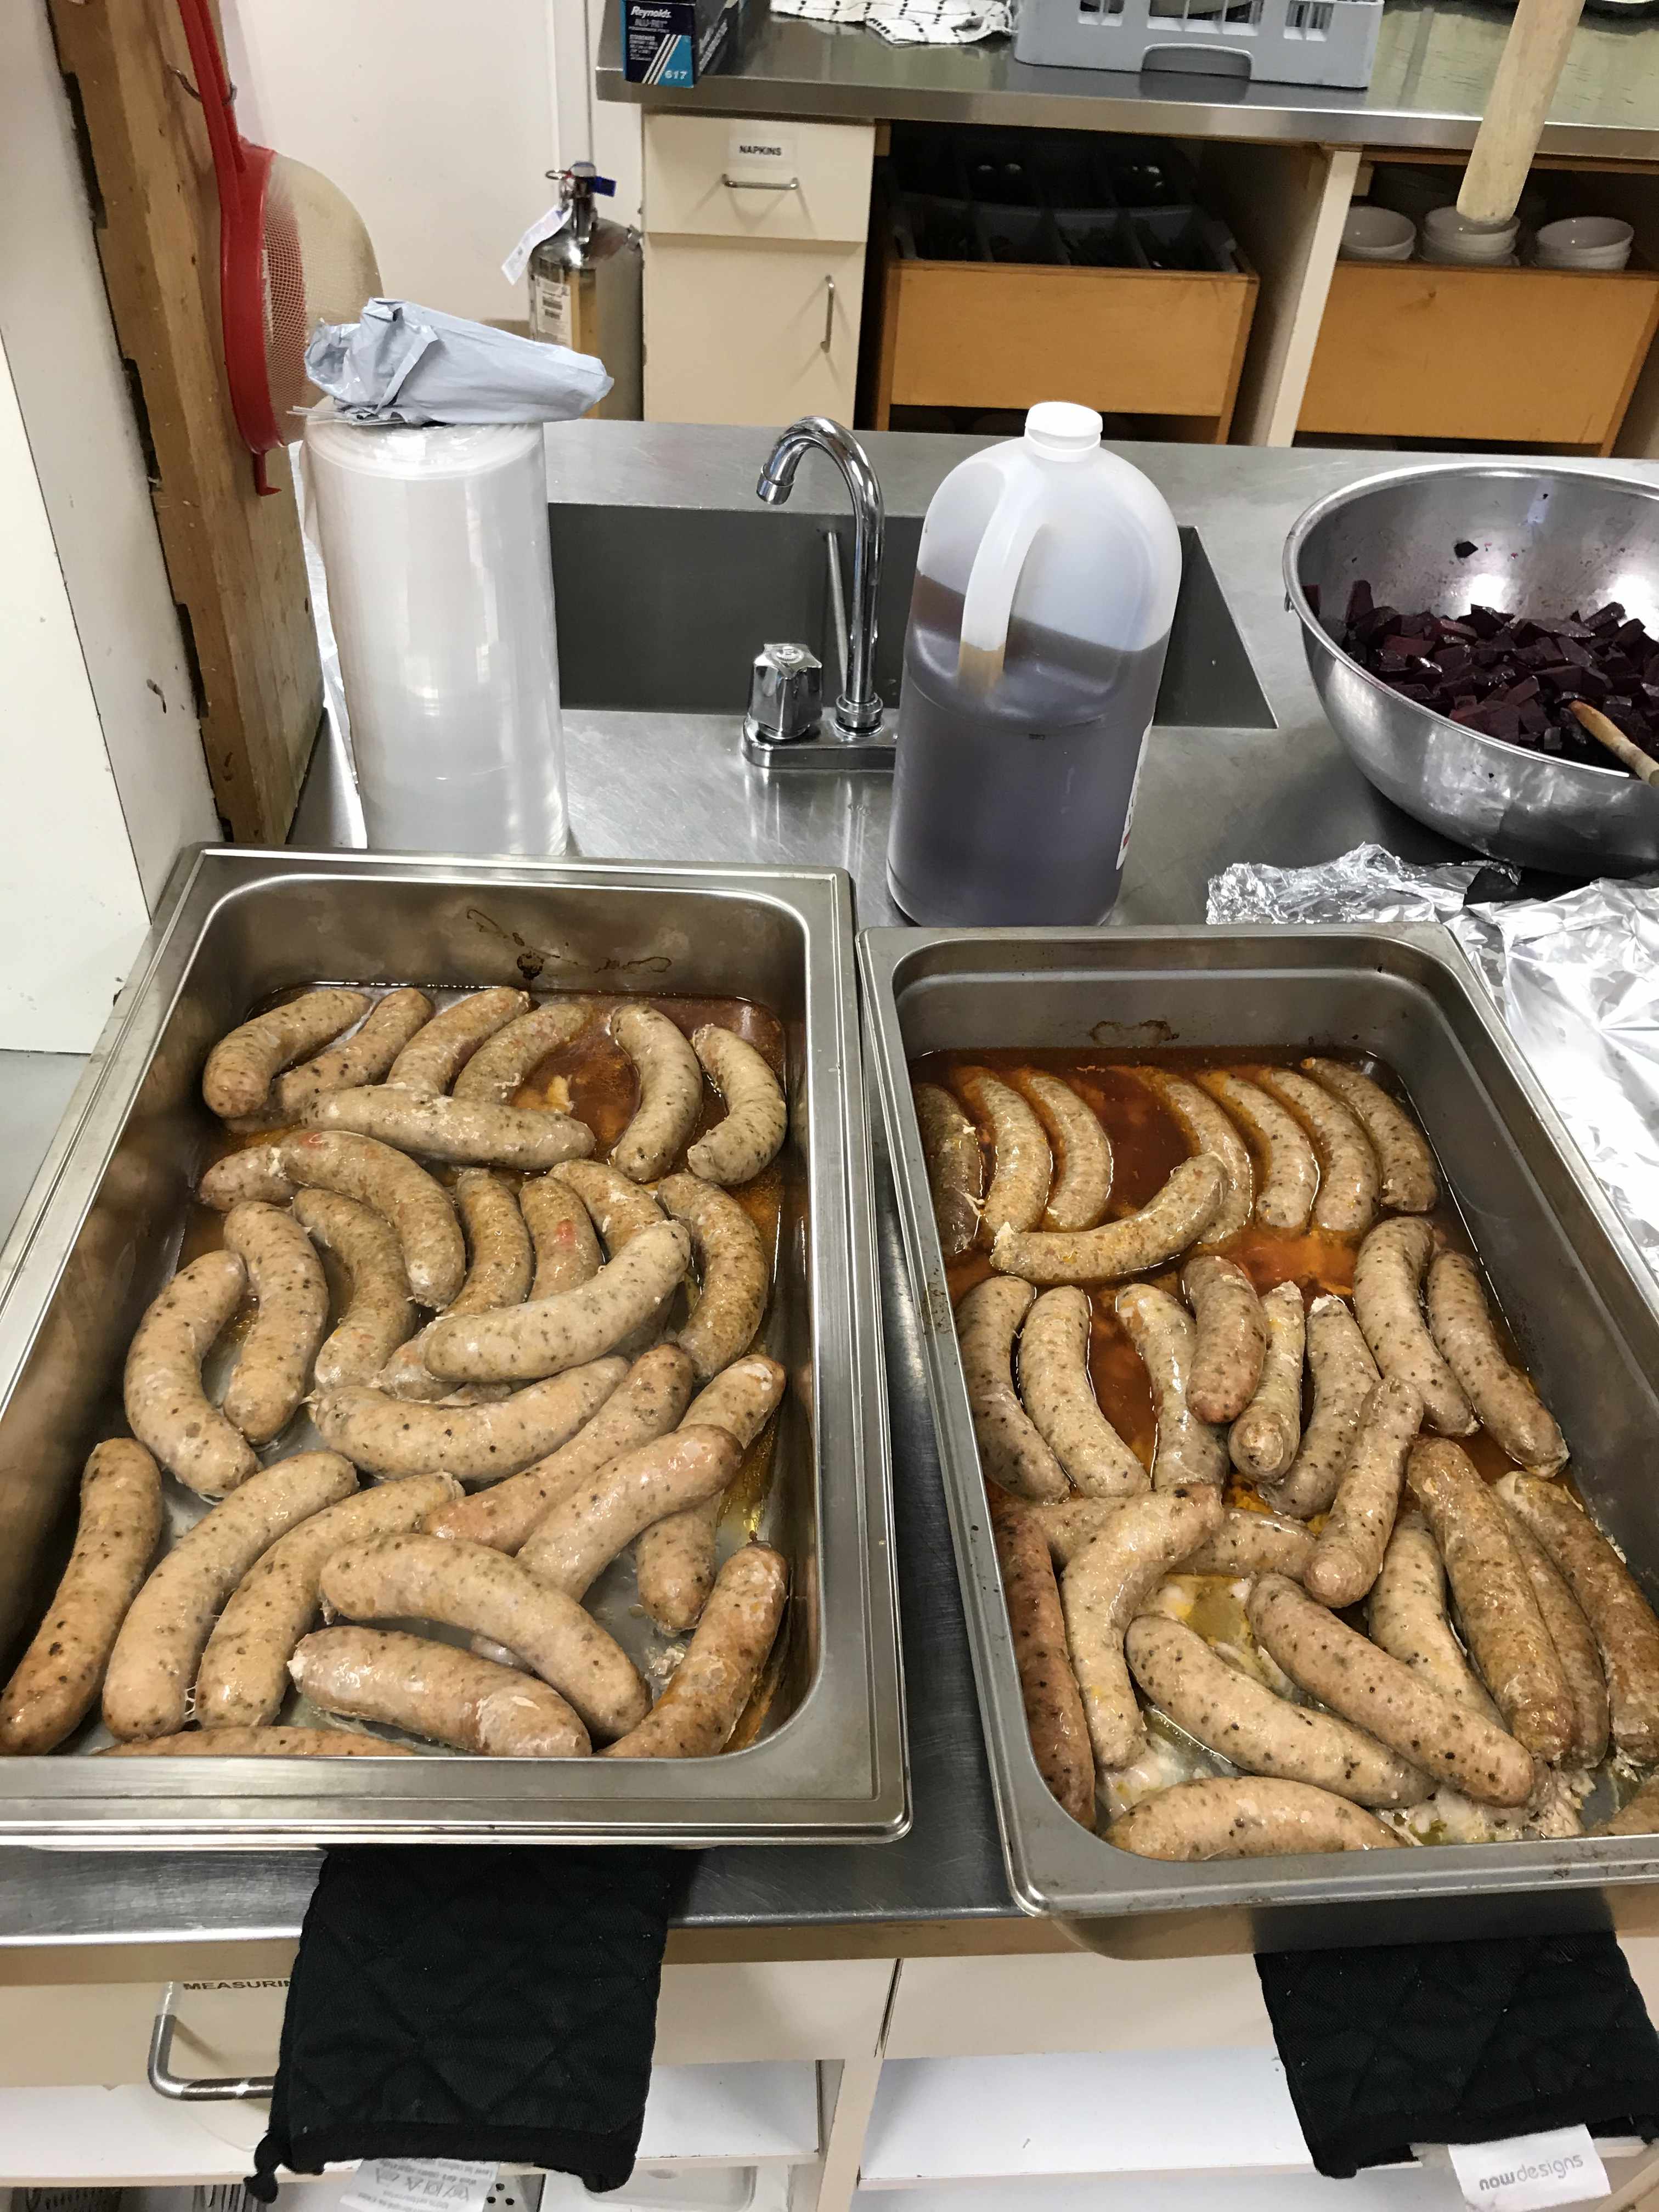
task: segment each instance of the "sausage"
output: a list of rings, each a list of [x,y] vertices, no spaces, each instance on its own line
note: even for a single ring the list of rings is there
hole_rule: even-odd
[[[705,1606],[715,1579],[716,1537],[724,1500],[716,1496],[685,1512],[664,1518],[641,1531],[635,1545],[639,1596],[649,1616],[667,1633],[681,1633],[693,1626]],[[682,1426],[716,1426],[732,1437],[741,1453],[747,1450],[781,1401],[787,1379],[782,1366],[763,1354],[734,1362],[708,1384],[685,1412]]]
[[[483,1100],[409,1091],[389,1084],[331,1093],[308,1110],[309,1127],[346,1131],[411,1152],[453,1163],[492,1164],[528,1172],[541,1171],[591,1152],[594,1140],[592,1130],[576,1117],[546,1109],[522,1109]]]
[[[1439,1191],[1432,1152],[1425,1136],[1406,1109],[1372,1079],[1346,1064],[1320,1058],[1309,1058],[1300,1066],[1347,1107],[1364,1128],[1377,1158],[1380,1172],[1380,1196],[1384,1206],[1392,1211],[1415,1214],[1431,1212],[1438,1201]]]
[[[692,1046],[709,1080],[726,1103],[726,1116],[689,1149],[687,1168],[706,1181],[725,1187],[744,1183],[760,1173],[781,1152],[787,1130],[787,1109],[781,1086],[762,1054],[727,1029],[709,1023],[693,1031]]]
[[[609,1258],[614,1260],[635,1237],[667,1218],[653,1195],[608,1164],[585,1160],[568,1163],[555,1171],[556,1178],[574,1192],[586,1210]]]
[[[1042,1534],[1054,1565],[1063,1567],[1097,1535],[1111,1526],[1125,1500],[1072,1498],[1057,1502],[1029,1506],[1028,1513]]]
[[[211,1112],[226,1120],[258,1115],[267,1106],[273,1077],[289,1064],[320,1048],[360,1019],[370,1004],[368,994],[354,989],[331,988],[309,991],[241,1024],[219,1041],[209,1054],[202,1077],[202,1094]]]
[[[351,1626],[325,1629],[306,1637],[295,1651],[289,1669],[302,1695],[324,1711],[392,1726],[458,1750],[495,1757],[559,1758],[586,1755],[592,1747],[586,1730],[562,1695],[536,1677],[488,1661],[456,1647],[404,1633]]]
[[[501,1176],[486,1169],[464,1169],[456,1178],[455,1202],[464,1226],[470,1258],[468,1273],[446,1316],[485,1311],[523,1302],[530,1288],[532,1267],[531,1237],[514,1190]],[[401,1398],[430,1402],[444,1398],[450,1386],[432,1375],[424,1362],[425,1330],[399,1349],[374,1378],[375,1386]]]
[[[781,1626],[787,1595],[788,1566],[780,1553],[765,1545],[750,1543],[734,1553],[723,1568],[687,1652],[651,1714],[629,1735],[609,1747],[604,1756],[623,1758],[709,1756],[722,1749],[749,1703]]]
[[[1448,1440],[1425,1439],[1413,1448],[1407,1469],[1407,1487],[1435,1537],[1445,1569],[1463,1636],[1476,1667],[1511,1732],[1527,1748],[1553,1765],[1561,1761],[1574,1736],[1574,1713],[1567,1684],[1528,1575],[1515,1549],[1502,1505],[1459,1447]]]
[[[1259,1301],[1267,1338],[1259,1381],[1249,1403],[1231,1426],[1229,1455],[1235,1468],[1249,1481],[1266,1485],[1285,1475],[1292,1466],[1301,1441],[1302,1385],[1306,1339],[1306,1314],[1300,1286],[1293,1281],[1280,1283]]]
[[[1042,1779],[1061,1807],[1086,1828],[1095,1826],[1095,1765],[1082,1699],[1067,1652],[1064,1615],[1048,1547],[1034,1513],[1005,1492],[992,1490],[987,1496],[1031,1749]]]
[[[1246,1509],[1228,1507],[1219,1526],[1182,1564],[1181,1572],[1245,1577],[1272,1571],[1301,1581],[1314,1549],[1315,1538],[1301,1522]]]
[[[619,1455],[665,1433],[677,1425],[690,1396],[695,1376],[690,1361],[677,1347],[664,1346],[647,1352],[632,1365],[614,1355],[572,1371],[567,1381],[580,1376],[596,1395],[597,1408],[568,1441],[517,1474],[438,1511],[424,1524],[434,1534],[485,1543],[505,1552],[516,1552],[553,1504]]]
[[[1659,1834],[1659,1778],[1644,1783],[1616,1814],[1603,1822],[1592,1833],[1607,1836]]]
[[[1088,1498],[1114,1498],[1146,1490],[1150,1478],[1142,1463],[1101,1411],[1091,1382],[1088,1364],[1092,1310],[1087,1295],[1078,1288],[1062,1285],[1042,1293],[1027,1311],[1018,1345],[1018,1382],[1026,1413],[1073,1486]]]
[[[691,1358],[701,1379],[707,1381],[748,1349],[760,1327],[770,1288],[769,1269],[760,1234],[743,1206],[720,1188],[690,1173],[670,1176],[657,1185],[656,1195],[668,1214],[690,1230],[701,1276],[701,1288],[688,1323],[678,1332],[678,1341]]]
[[[1081,1230],[1095,1226],[1105,1214],[1113,1180],[1113,1155],[1109,1136],[1095,1113],[1066,1081],[1046,1073],[1028,1068],[1016,1074],[1015,1082],[1042,1121],[1055,1162],[1055,1172],[1041,1222],[1050,1231]]]
[[[1247,1773],[1308,1784],[1360,1804],[1393,1808],[1415,1805],[1431,1795],[1434,1785],[1426,1775],[1368,1735],[1339,1717],[1295,1705],[1230,1666],[1191,1628],[1175,1620],[1146,1613],[1131,1623],[1124,1640],[1130,1668],[1150,1702],[1181,1729]]]
[[[1042,1127],[1024,1097],[981,1067],[961,1070],[957,1079],[958,1088],[981,1123],[990,1127],[994,1147],[994,1168],[981,1213],[981,1241],[992,1243],[1005,1228],[1016,1232],[1032,1230],[1042,1216],[1049,1193],[1053,1162]]]
[[[501,1644],[566,1699],[592,1736],[617,1737],[637,1724],[650,1709],[649,1692],[624,1650],[578,1603],[544,1583],[515,1560],[490,1547],[418,1533],[402,1533],[362,1541],[334,1552],[321,1569],[320,1593],[328,1614],[360,1621],[414,1618],[467,1631]]]
[[[295,1186],[284,1171],[277,1146],[272,1145],[250,1147],[224,1155],[204,1171],[196,1192],[201,1203],[224,1213],[240,1202],[260,1202],[280,1206],[289,1202],[295,1195]]]
[[[654,1316],[684,1279],[690,1257],[691,1237],[680,1223],[665,1221],[641,1233],[589,1281],[568,1292],[483,1315],[446,1318],[433,1324],[424,1351],[428,1367],[451,1381],[526,1380],[550,1376],[605,1354]]]
[[[507,1106],[542,1060],[577,1038],[592,1018],[593,1007],[584,1000],[554,1000],[509,1020],[473,1053],[453,1082],[453,1095],[458,1099]]]
[[[530,1009],[529,994],[506,987],[488,987],[457,1000],[431,1019],[395,1059],[386,1076],[386,1084],[418,1093],[434,1094],[445,1092],[475,1053],[509,1022]]]
[[[461,1494],[459,1482],[444,1474],[422,1474],[351,1495],[311,1515],[269,1547],[240,1578],[209,1637],[195,1680],[195,1712],[198,1725],[207,1729],[256,1728],[275,1722],[289,1686],[289,1662],[300,1640],[314,1625],[322,1566],[337,1549],[373,1538],[418,1528],[427,1516]]]
[[[1124,1632],[1157,1584],[1218,1526],[1222,1511],[1218,1493],[1201,1486],[1191,1492],[1172,1492],[1133,1498],[1117,1507],[1109,1525],[1076,1553],[1062,1570],[1060,1589],[1069,1652],[1083,1701],[1097,1766],[1110,1769],[1127,1765],[1143,1750],[1147,1739],[1124,1656]]]
[[[1184,1079],[1157,1067],[1140,1067],[1131,1071],[1159,1100],[1181,1127],[1194,1154],[1207,1154],[1220,1161],[1224,1179],[1222,1198],[1206,1228],[1206,1243],[1220,1245],[1249,1224],[1255,1204],[1255,1171],[1249,1149],[1231,1120],[1208,1094]]]
[[[1201,1073],[1197,1079],[1242,1127],[1256,1148],[1259,1166],[1254,1216],[1261,1225],[1297,1236],[1307,1231],[1319,1183],[1318,1162],[1308,1137],[1291,1113],[1258,1085],[1229,1070],[1212,1070]]]
[[[1568,1686],[1576,1720],[1567,1763],[1586,1770],[1597,1767],[1607,1754],[1609,1729],[1609,1705],[1606,1677],[1595,1632],[1567,1583],[1528,1527],[1505,1507],[1510,1540],[1528,1575]]]
[[[1427,1772],[1481,1802],[1509,1807],[1526,1804],[1534,1785],[1532,1755],[1512,1737],[1464,1707],[1344,1623],[1286,1577],[1269,1574],[1255,1580],[1246,1604],[1249,1623],[1258,1642],[1302,1689]]]
[[[1216,1424],[1229,1424],[1249,1406],[1260,1382],[1267,1347],[1268,1328],[1250,1277],[1236,1262],[1212,1254],[1189,1259],[1182,1271],[1182,1286],[1197,1326],[1188,1394],[1193,1410],[1201,1419]]]
[[[950,1092],[933,1084],[915,1083],[913,1095],[942,1254],[948,1263],[970,1251],[978,1238],[984,1189],[983,1157],[977,1129]]]
[[[1362,1236],[1376,1218],[1380,1181],[1380,1167],[1364,1126],[1341,1100],[1303,1073],[1283,1068],[1263,1067],[1255,1071],[1257,1084],[1297,1115],[1311,1134],[1319,1164],[1319,1182],[1311,1216],[1314,1229],[1341,1237]]]
[[[1380,1648],[1453,1700],[1498,1727],[1503,1725],[1496,1707],[1472,1669],[1448,1617],[1443,1565],[1427,1524],[1415,1510],[1407,1510],[1398,1518],[1369,1598],[1368,1623],[1370,1638]]]
[[[487,1481],[515,1473],[564,1443],[608,1396],[612,1379],[585,1367],[518,1390],[502,1400],[465,1407],[413,1403],[395,1400],[372,1388],[349,1386],[320,1395],[313,1405],[314,1423],[325,1443],[364,1469],[383,1479],[402,1479],[428,1472],[444,1473],[467,1482]]]
[[[1226,1451],[1221,1434],[1190,1410],[1189,1382],[1197,1333],[1194,1322],[1175,1297],[1148,1285],[1134,1285],[1117,1293],[1116,1311],[1147,1370],[1156,1411],[1158,1433],[1151,1479],[1154,1490],[1170,1490],[1192,1482],[1220,1486],[1226,1476]]]
[[[103,1687],[103,1717],[112,1734],[123,1739],[165,1735],[180,1730],[185,1720],[191,1683],[216,1615],[256,1559],[292,1526],[351,1493],[357,1487],[355,1469],[337,1454],[323,1451],[295,1455],[255,1474],[181,1536],[155,1569],[131,1602],[115,1641]]]
[[[956,1310],[956,1323],[969,1401],[983,1476],[1017,1495],[1033,1499],[1054,1499],[1068,1496],[1070,1485],[1057,1458],[1020,1404],[1012,1378],[1014,1336],[1032,1303],[1034,1293],[1025,1283],[988,1278],[967,1291]]]
[[[204,1395],[201,1377],[202,1361],[240,1302],[246,1280],[243,1263],[234,1252],[216,1251],[205,1253],[180,1270],[146,1310],[128,1350],[124,1375],[124,1409],[135,1437],[178,1479],[202,1496],[220,1498],[255,1473],[258,1463],[250,1444]]]
[[[290,1126],[300,1121],[316,1100],[332,1091],[380,1082],[402,1049],[433,1017],[432,1003],[424,993],[409,986],[389,990],[374,1003],[362,1024],[337,1042],[278,1078],[271,1087],[269,1109],[261,1121],[269,1126]]]
[[[1351,1455],[1302,1582],[1310,1593],[1334,1611],[1358,1603],[1375,1584],[1397,1515],[1408,1454],[1421,1429],[1422,1400],[1412,1384],[1396,1376],[1386,1376],[1376,1386],[1362,1413]]]
[[[1497,1493],[1543,1546],[1589,1620],[1601,1651],[1609,1695],[1612,1738],[1616,1747],[1640,1765],[1659,1761],[1659,1620],[1616,1551],[1578,1505],[1547,1480],[1521,1473],[1499,1478]]]
[[[78,1525],[70,1557],[40,1628],[0,1696],[0,1754],[38,1754],[51,1751],[73,1731],[94,1705],[122,1621],[147,1572],[160,1536],[162,1517],[161,1475],[153,1456],[137,1443],[118,1438],[95,1446],[82,1474]]]
[[[518,1201],[534,1254],[534,1274],[528,1296],[538,1301],[578,1287],[595,1276],[604,1261],[586,1207],[567,1182],[551,1172],[523,1183]]]
[[[418,1316],[410,1295],[400,1247],[389,1221],[359,1202],[325,1190],[301,1190],[294,1196],[294,1215],[314,1242],[337,1255],[349,1279],[347,1302],[336,1326],[318,1351],[313,1369],[317,1384],[324,1389],[369,1381],[415,1330]]]
[[[621,1455],[551,1507],[518,1554],[524,1565],[548,1583],[579,1601],[606,1565],[645,1528],[670,1514],[681,1512],[724,1492],[736,1472],[742,1455],[735,1439],[721,1429],[681,1427],[672,1433]]]
[[[250,1202],[233,1208],[224,1225],[224,1246],[242,1261],[257,1308],[223,1397],[223,1413],[255,1447],[268,1443],[287,1426],[308,1389],[313,1361],[327,1324],[330,1297],[323,1268],[304,1226],[288,1211]]]
[[[1556,1474],[1565,1464],[1569,1450],[1561,1431],[1526,1376],[1510,1364],[1498,1340],[1475,1265],[1462,1253],[1443,1249],[1434,1257],[1428,1272],[1426,1300],[1430,1332],[1483,1425],[1509,1455],[1530,1474],[1544,1476]]]
[[[111,1757],[156,1756],[260,1757],[415,1757],[412,1749],[365,1734],[295,1727],[263,1727],[194,1730],[148,1741],[118,1743],[107,1747],[99,1755]]]
[[[1413,1383],[1423,1397],[1426,1425],[1446,1436],[1470,1434],[1479,1424],[1457,1377],[1434,1344],[1420,1309],[1419,1288],[1436,1243],[1431,1225],[1417,1217],[1386,1220],[1364,1237],[1354,1265],[1353,1313],[1382,1372],[1397,1374]]]
[[[702,1108],[702,1072],[696,1054],[677,1024],[655,1010],[635,1001],[617,1007],[611,1017],[610,1031],[635,1064],[640,1094],[635,1112],[611,1152],[611,1164],[635,1181],[647,1183],[667,1172],[690,1138]]]
[[[439,1309],[448,1304],[457,1294],[465,1274],[465,1251],[450,1196],[425,1170],[392,1146],[361,1134],[336,1130],[307,1130],[285,1139],[276,1149],[283,1171],[295,1185],[332,1191],[368,1206],[390,1221],[398,1235],[410,1291],[420,1303]]]
[[[1021,1233],[1006,1226],[998,1231],[990,1258],[994,1269],[1036,1283],[1109,1281],[1146,1272],[1184,1251],[1206,1230],[1219,1203],[1225,1179],[1218,1160],[1200,1154],[1177,1166],[1158,1193],[1139,1211],[1088,1231]]]
[[[1380,1376],[1371,1353],[1344,1299],[1328,1293],[1314,1299],[1306,1318],[1306,1353],[1313,1381],[1313,1411],[1289,1474],[1264,1495],[1273,1509],[1303,1520],[1326,1510],[1334,1498],[1351,1452],[1358,1421]]]
[[[1294,1781],[1242,1777],[1210,1778],[1176,1784],[1136,1805],[1105,1830],[1107,1841],[1141,1856],[1180,1862],[1406,1847],[1401,1839],[1372,1814],[1328,1792]]]

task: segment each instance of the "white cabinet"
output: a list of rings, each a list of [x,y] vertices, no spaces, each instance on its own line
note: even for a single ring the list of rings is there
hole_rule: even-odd
[[[645,118],[645,410],[647,420],[777,425],[810,410],[851,420],[856,379],[874,131],[866,125],[740,125],[719,118],[650,113]],[[763,139],[776,158],[757,161],[744,149]]]

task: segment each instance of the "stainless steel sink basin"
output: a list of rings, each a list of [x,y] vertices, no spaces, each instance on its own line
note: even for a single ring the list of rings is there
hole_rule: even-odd
[[[783,640],[805,644],[824,662],[829,695],[840,663],[829,583],[829,546],[835,545],[844,577],[850,574],[852,521],[781,508],[702,509],[558,503],[551,514],[562,699],[568,708],[660,713],[743,714],[750,663],[763,643]],[[1196,530],[1182,527],[1183,574],[1156,720],[1169,727],[1274,728],[1275,723]],[[921,525],[919,516],[888,516],[879,600],[876,686],[890,708],[899,696],[901,659]]]

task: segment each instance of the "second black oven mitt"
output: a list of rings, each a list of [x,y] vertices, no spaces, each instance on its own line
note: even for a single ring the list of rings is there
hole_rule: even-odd
[[[377,2158],[495,2160],[571,2172],[596,2191],[620,2187],[632,2172],[649,2083],[660,1971],[671,1905],[693,1863],[689,1854],[654,1849],[406,1846],[330,1849],[307,1914],[290,1984],[268,2132],[259,2145],[248,2190],[268,2203],[276,2197],[277,2167],[314,2175],[328,2162]]]
[[[1261,1954],[1255,1962],[1289,2087],[1315,2166],[1329,2178],[1352,2178],[1360,2168],[1410,2160],[1412,2143],[1483,2142],[1582,2123],[1601,2135],[1659,2136],[1659,2040],[1613,1935],[1599,1933]]]

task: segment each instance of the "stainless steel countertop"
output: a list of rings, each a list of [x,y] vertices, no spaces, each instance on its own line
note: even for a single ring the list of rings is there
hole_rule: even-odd
[[[608,0],[595,73],[600,98],[664,109],[807,117],[915,120],[1150,133],[1171,137],[1451,149],[1470,147],[1513,11],[1493,0],[1388,0],[1371,85],[1365,92],[1242,83],[1212,76],[1075,70],[1018,64],[1006,39],[969,48],[889,45],[872,33],[770,16],[753,28],[738,65],[686,91],[628,83],[622,76],[617,0]],[[1583,19],[1542,138],[1543,152],[1659,160],[1659,23],[1588,14]]]
[[[1293,519],[1313,499],[1379,466],[1376,454],[1152,445],[1121,448],[1163,488],[1179,521],[1196,526],[1279,726],[1275,729],[1157,731],[1143,781],[1117,922],[1200,921],[1208,877],[1234,857],[1292,863],[1330,856],[1371,837],[1410,858],[1438,858],[1449,848],[1382,801],[1352,769],[1320,714],[1279,580],[1279,549]],[[915,1820],[906,1838],[882,1847],[714,1850],[696,1858],[678,1924],[702,1927],[1008,1917],[1013,1913],[994,1826],[916,1328],[883,1163],[879,1224]],[[734,719],[566,711],[565,729],[573,823],[581,852],[594,856],[842,865],[853,875],[860,925],[897,921],[883,875],[890,783],[877,775],[765,780],[742,764]],[[129,1855],[0,1850],[0,1944],[294,1936],[316,1875],[313,1854]],[[550,500],[559,502],[744,507],[750,503],[768,432],[583,422],[548,431]],[[0,1161],[42,1154],[76,1063],[0,1054]],[[893,514],[921,514],[943,474],[981,441],[874,433],[865,438]],[[319,747],[294,832],[296,844],[356,843],[343,756],[330,739]],[[803,465],[793,504],[811,512],[841,512],[840,479],[814,455]],[[1659,464],[1583,464],[1658,482]]]

